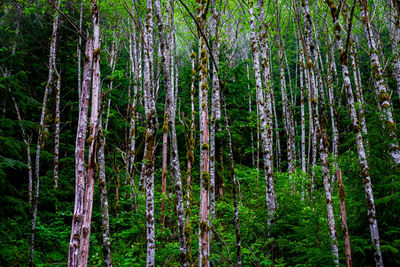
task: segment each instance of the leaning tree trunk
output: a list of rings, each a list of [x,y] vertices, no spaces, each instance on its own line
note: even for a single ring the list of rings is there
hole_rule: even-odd
[[[94,182],[97,170],[96,155],[96,150],[98,133],[97,132],[99,117],[100,84],[101,83],[100,76],[100,36],[99,15],[99,11],[96,0],[93,0],[92,5],[93,33],[93,71],[92,88],[91,111],[89,130],[89,137],[87,142],[89,143],[88,158],[88,167],[86,179],[86,183],[84,201],[84,213],[82,234],[80,247],[80,251],[83,265],[87,264],[89,252],[89,246],[91,225],[94,189]]]
[[[366,34],[369,51],[370,60],[372,71],[372,78],[374,79],[375,93],[377,98],[384,123],[384,125],[388,132],[391,138],[390,150],[390,154],[396,164],[400,164],[400,147],[397,139],[396,130],[396,124],[393,118],[392,111],[392,107],[389,92],[383,77],[383,73],[377,50],[376,42],[369,17],[368,4],[368,0],[360,0],[360,6],[361,10],[360,14],[362,22],[363,22],[364,30]]]
[[[85,177],[86,173],[85,160],[85,148],[88,113],[90,92],[92,77],[93,46],[92,39],[88,38],[87,37],[86,44],[85,58],[83,72],[83,81],[80,99],[79,110],[78,124],[76,137],[75,154],[75,197],[74,212],[72,222],[72,228],[69,245],[68,267],[76,267],[82,265],[81,257],[79,252],[81,241],[84,212],[84,202],[83,202],[85,191]]]
[[[59,15],[56,9],[54,15],[53,26],[51,40],[50,45],[49,64],[49,68],[48,79],[46,84],[45,89],[42,105],[41,114],[39,125],[35,159],[35,192],[33,198],[33,212],[31,228],[30,249],[30,259],[29,264],[33,267],[34,257],[34,253],[35,235],[37,216],[37,211],[39,194],[40,176],[40,155],[41,147],[43,139],[43,129],[45,126],[45,118],[47,101],[48,95],[52,85],[53,81],[53,77],[56,66],[56,49],[57,39],[59,20]],[[58,0],[56,4],[58,10],[59,9],[61,0]]]
[[[331,249],[335,266],[339,266],[339,260],[337,242],[337,236],[335,228],[335,224],[331,197],[330,182],[329,163],[328,158],[326,130],[324,120],[323,118],[320,124],[320,119],[318,103],[318,95],[319,91],[317,85],[318,74],[316,76],[314,63],[316,63],[315,50],[312,37],[312,22],[308,0],[304,0],[303,4],[304,24],[305,33],[304,35],[304,39],[307,62],[307,70],[309,78],[310,92],[312,95],[312,102],[311,100],[315,128],[319,141],[319,149],[322,168],[322,174],[327,208],[327,212],[329,231],[331,242]]]
[[[376,249],[374,257],[377,266],[383,266],[383,262],[380,247],[380,241],[373,194],[371,181],[363,139],[355,106],[354,99],[348,68],[347,52],[343,46],[341,35],[341,29],[339,22],[336,6],[332,0],[326,0],[327,3],[331,11],[332,22],[334,26],[334,33],[336,37],[336,41],[337,47],[340,57],[339,57],[342,69],[342,74],[347,96],[347,101],[349,108],[350,116],[356,140],[358,157],[364,184],[367,202],[368,216],[370,227],[371,239]]]
[[[31,153],[30,146],[31,138],[28,137],[22,124],[22,118],[16,101],[13,95],[11,95],[14,105],[18,120],[22,135],[23,141],[25,143],[27,156],[28,179],[28,199],[30,208],[31,210],[32,198],[32,176],[33,178],[32,172]],[[11,93],[11,89],[9,88],[10,93]]]
[[[142,175],[145,184],[146,198],[146,222],[147,244],[147,255],[146,266],[151,267],[155,266],[155,229],[154,206],[154,178],[155,150],[157,126],[157,116],[154,87],[153,86],[153,27],[153,19],[152,0],[146,0],[147,9],[145,22],[144,43],[144,101],[146,121],[145,154]]]

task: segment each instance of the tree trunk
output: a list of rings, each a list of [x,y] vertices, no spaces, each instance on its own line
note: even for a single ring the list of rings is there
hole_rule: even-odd
[[[322,175],[327,207],[327,212],[329,232],[331,243],[331,248],[335,266],[339,266],[339,260],[337,242],[337,238],[331,198],[330,183],[329,166],[327,146],[327,141],[325,123],[322,117],[322,124],[320,123],[320,119],[318,103],[318,94],[319,92],[316,79],[319,79],[319,74],[316,75],[315,70],[316,58],[315,48],[312,37],[312,23],[308,1],[309,0],[304,0],[303,6],[305,37],[305,48],[307,60],[307,69],[309,78],[310,90],[310,94],[312,94],[311,102],[314,119],[315,130],[319,140],[319,149],[322,168]]]
[[[247,81],[248,86],[249,100],[249,114],[251,118],[252,110],[252,94],[250,86],[250,81],[249,68],[247,64],[246,65],[247,73],[247,77],[248,83]],[[255,164],[255,160],[254,145],[254,137],[252,127],[249,128],[251,128],[250,133],[251,149],[251,153],[252,165],[254,168]]]
[[[387,20],[389,23],[390,28],[389,29],[391,40],[393,58],[394,75],[396,80],[397,86],[397,90],[399,98],[400,100],[400,26],[399,15],[398,11],[396,7],[396,0],[390,0],[390,10],[386,13],[389,13]]]
[[[21,130],[22,135],[24,143],[25,143],[27,156],[28,179],[28,195],[29,207],[31,211],[32,199],[32,176],[33,178],[32,171],[31,155],[30,146],[31,138],[28,137],[22,124],[22,118],[16,101],[13,95],[11,95],[14,105],[17,116]],[[10,93],[11,93],[11,89],[9,88]]]
[[[103,132],[102,117],[102,113],[101,113],[98,125],[99,141],[98,159],[99,181],[99,186],[101,206],[102,216],[102,231],[103,253],[103,257],[105,266],[112,267],[110,234],[108,201],[107,192],[106,172],[105,167],[105,156],[106,136],[108,125],[110,111],[111,99],[109,99],[107,106],[106,118]],[[116,43],[115,39],[114,39],[112,43],[110,59],[110,66],[113,74],[115,71],[117,58],[116,60]],[[111,79],[109,86],[109,91],[113,91],[113,80]],[[104,101],[102,98],[100,105],[104,106]],[[115,36],[115,32],[113,32],[113,39]],[[103,108],[100,108],[102,112]]]
[[[375,91],[376,96],[378,101],[380,110],[382,113],[382,118],[384,122],[384,126],[388,132],[391,138],[390,150],[390,154],[396,164],[400,164],[400,147],[397,139],[396,130],[396,124],[393,119],[392,111],[392,107],[390,97],[387,87],[383,78],[383,74],[380,61],[377,52],[376,43],[371,24],[369,16],[368,5],[368,0],[359,0],[361,10],[360,14],[363,24],[366,35],[369,52],[372,71],[372,78],[374,79]]]
[[[213,226],[213,221],[215,217],[215,184],[216,177],[215,168],[216,162],[215,158],[216,152],[216,140],[215,136],[216,126],[216,122],[220,120],[221,116],[220,107],[220,96],[219,79],[217,67],[219,63],[219,11],[217,11],[217,7],[216,0],[211,0],[210,32],[210,34],[212,37],[212,53],[214,61],[211,65],[212,73],[212,84],[211,107],[210,132],[210,201],[210,228],[214,227]]]
[[[81,98],[80,100],[82,87],[81,76],[81,55],[82,43],[82,39],[81,35],[82,33],[83,13],[83,0],[81,0],[80,3],[80,11],[79,26],[79,30],[80,34],[78,35],[77,54],[77,61],[78,69],[77,73],[78,83],[78,93],[79,105],[81,102]]]
[[[107,192],[107,187],[105,167],[105,153],[106,135],[108,123],[110,108],[111,101],[109,98],[106,116],[106,120],[103,132],[101,118],[98,125],[99,141],[98,159],[99,165],[99,187],[101,204],[102,218],[102,231],[103,253],[104,265],[108,267],[112,266],[110,233],[108,201]],[[112,89],[112,85],[110,85],[110,90]]]
[[[59,161],[59,154],[60,132],[60,109],[61,79],[61,75],[57,72],[56,71],[57,78],[56,93],[56,101],[55,122],[55,130],[54,151],[54,183],[55,205],[57,211],[57,197],[58,183]]]
[[[144,99],[146,122],[145,153],[142,174],[145,183],[146,199],[146,222],[147,244],[147,255],[146,266],[151,267],[155,266],[155,229],[154,206],[154,172],[155,156],[154,154],[156,142],[157,123],[157,114],[155,102],[155,94],[153,84],[153,21],[152,0],[146,0],[146,15],[145,24],[146,22],[144,37],[145,44],[144,53]]]
[[[209,162],[209,146],[208,111],[208,53],[204,37],[201,35],[200,31],[204,33],[206,28],[206,15],[207,10],[206,3],[202,1],[199,5],[197,17],[199,26],[198,32],[199,46],[199,71],[200,69],[199,78],[199,94],[202,97],[199,99],[200,109],[199,116],[200,114],[201,149],[200,156],[201,166],[200,173],[201,177],[200,182],[200,213],[199,217],[200,221],[199,234],[199,266],[210,266],[209,245],[209,191],[210,185]]]
[[[49,64],[49,70],[47,83],[46,83],[44,95],[42,103],[41,115],[39,125],[35,159],[35,193],[33,197],[33,212],[31,228],[30,251],[30,258],[29,265],[33,267],[34,261],[34,253],[35,235],[37,216],[37,211],[39,194],[40,176],[40,152],[43,139],[43,129],[45,126],[45,119],[47,100],[49,92],[53,84],[53,76],[55,67],[57,38],[59,21],[59,15],[57,11],[55,11],[54,14],[52,33],[50,45]],[[58,0],[56,4],[59,9],[61,0]]]
[[[257,104],[261,121],[260,126],[263,153],[264,155],[264,169],[266,184],[266,205],[268,210],[269,218],[268,224],[270,224],[276,208],[276,202],[274,185],[273,180],[273,168],[271,144],[272,140],[272,120],[271,99],[271,95],[268,95],[265,99],[262,89],[262,85],[260,63],[260,52],[258,49],[258,40],[256,30],[254,11],[254,3],[252,2],[249,10],[250,16],[250,25],[251,33],[250,37],[252,49],[256,86]],[[261,38],[261,46],[265,48],[262,52],[262,56],[264,68],[263,74],[265,83],[270,86],[270,76],[267,50],[266,33],[264,29],[260,36]],[[260,21],[263,21],[262,15],[260,15]],[[268,87],[267,92],[268,93],[272,90]]]
[[[192,166],[194,161],[195,131],[195,110],[194,106],[195,84],[195,75],[196,77],[195,63],[196,55],[192,50],[191,57],[192,70],[191,75],[191,88],[190,92],[191,98],[191,112],[190,129],[185,129],[188,134],[187,139],[187,181],[186,204],[186,223],[185,227],[186,249],[186,260],[187,266],[192,266],[191,245],[191,236],[192,230],[190,221],[191,211],[191,192],[192,184],[191,186]]]
[[[75,156],[75,197],[74,212],[72,222],[72,228],[69,245],[68,267],[73,267],[82,266],[82,260],[79,251],[81,243],[81,238],[84,214],[85,177],[86,173],[85,160],[85,149],[86,135],[88,116],[88,112],[90,92],[92,77],[93,47],[92,39],[87,38],[86,43],[85,57],[83,73],[83,81],[80,100],[78,124],[76,137]]]
[[[91,225],[94,189],[94,180],[96,176],[97,169],[96,156],[97,140],[98,136],[97,131],[99,122],[99,118],[100,82],[101,84],[100,75],[100,38],[99,15],[99,11],[96,0],[93,0],[92,5],[93,33],[93,71],[92,88],[91,111],[89,134],[89,137],[87,141],[89,145],[88,156],[88,167],[86,179],[86,183],[84,201],[84,215],[80,251],[83,265],[87,264],[89,252],[89,246]]]
[[[346,263],[347,267],[351,267],[352,265],[351,252],[349,236],[348,231],[346,218],[345,199],[345,193],[343,184],[342,180],[341,171],[339,168],[337,171],[337,176],[339,192],[340,205],[341,209],[342,230],[343,236],[344,236],[345,244]]]

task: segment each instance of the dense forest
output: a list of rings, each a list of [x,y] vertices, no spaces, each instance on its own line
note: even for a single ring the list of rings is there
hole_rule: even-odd
[[[400,266],[400,143],[399,139],[400,105],[400,2],[396,0],[90,0],[0,0],[0,266],[11,266],[307,266]]]

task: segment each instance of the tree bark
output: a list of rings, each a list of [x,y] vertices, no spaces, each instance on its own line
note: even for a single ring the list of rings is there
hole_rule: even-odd
[[[92,5],[93,33],[93,69],[92,88],[91,113],[89,131],[89,137],[87,141],[89,145],[88,156],[88,167],[86,179],[84,202],[84,213],[82,234],[81,241],[80,252],[82,260],[82,264],[86,266],[88,261],[90,236],[92,213],[94,190],[94,180],[97,173],[96,153],[98,133],[97,132],[99,121],[99,115],[100,85],[101,82],[100,77],[100,41],[99,10],[97,4],[97,0],[93,0]]]
[[[87,38],[86,43],[85,58],[83,72],[83,81],[80,100],[78,124],[76,137],[75,154],[75,197],[74,212],[72,222],[72,228],[69,245],[68,267],[75,267],[83,265],[79,251],[81,244],[81,237],[83,224],[84,212],[85,177],[86,173],[85,160],[85,148],[89,101],[92,76],[93,50],[93,39]]]
[[[205,32],[206,26],[207,7],[205,2],[201,1],[199,4],[197,18],[199,26],[198,34],[199,50],[199,95],[201,96],[199,100],[200,106],[200,121],[201,129],[200,127],[201,146],[200,159],[201,163],[200,176],[201,174],[200,183],[200,213],[199,217],[200,221],[199,234],[199,266],[210,266],[209,245],[209,193],[210,185],[209,162],[209,139],[208,116],[208,53],[206,45],[206,41],[201,34],[200,31]]]
[[[251,32],[250,37],[252,49],[256,86],[257,104],[261,121],[260,126],[263,153],[264,155],[264,169],[266,184],[266,205],[268,210],[269,218],[268,224],[271,225],[271,220],[274,215],[276,207],[276,201],[273,177],[272,146],[272,120],[271,97],[270,93],[271,91],[271,87],[267,88],[267,96],[265,99],[262,89],[262,85],[260,63],[260,52],[258,48],[258,40],[256,30],[254,11],[254,4],[252,0],[249,11],[250,17],[250,26]],[[262,52],[262,58],[264,67],[263,72],[264,80],[267,86],[270,86],[270,78],[269,65],[267,53],[267,48],[268,50],[265,33],[266,35],[265,29],[261,33],[260,38],[261,46],[265,48]],[[263,22],[263,16],[261,13],[259,20]]]
[[[54,149],[54,173],[53,171],[54,177],[54,186],[55,202],[55,206],[57,210],[57,195],[58,185],[59,159],[59,155],[60,133],[60,105],[61,83],[61,74],[56,71],[57,78],[56,93],[56,100],[55,121],[55,128]]]
[[[143,179],[145,183],[146,199],[146,222],[147,244],[147,253],[146,266],[151,267],[155,266],[155,229],[154,206],[154,172],[155,156],[154,154],[156,142],[157,123],[157,113],[155,103],[155,94],[153,84],[153,29],[153,15],[152,0],[146,0],[146,13],[144,37],[145,46],[144,51],[144,101],[146,121],[145,153],[144,158],[144,163],[142,173]]]
[[[347,267],[352,267],[351,250],[350,243],[347,224],[346,218],[345,199],[345,193],[343,184],[342,180],[341,171],[339,168],[337,171],[337,176],[339,192],[340,205],[341,209],[342,230],[343,236],[344,236],[345,244],[346,263]]]

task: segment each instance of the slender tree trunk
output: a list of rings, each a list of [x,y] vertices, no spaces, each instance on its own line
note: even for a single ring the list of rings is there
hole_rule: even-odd
[[[383,266],[383,261],[380,247],[380,243],[378,227],[371,181],[363,140],[361,132],[354,102],[354,98],[351,86],[351,83],[349,75],[346,51],[343,45],[341,37],[341,27],[340,29],[336,6],[332,0],[326,0],[327,5],[330,7],[332,20],[334,31],[336,38],[336,44],[340,57],[339,57],[342,69],[342,73],[345,89],[346,87],[347,101],[350,112],[350,116],[356,140],[358,157],[365,188],[369,221],[370,227],[371,239],[376,249],[374,256],[375,260],[377,266]]]
[[[350,45],[350,57],[351,61],[355,84],[354,91],[356,98],[356,102],[358,103],[359,111],[359,119],[361,130],[363,137],[363,139],[365,146],[368,157],[369,144],[367,134],[368,136],[367,124],[366,126],[365,109],[365,104],[363,96],[360,69],[358,64],[358,60],[356,48],[351,47]]]
[[[220,107],[220,96],[219,79],[217,67],[219,63],[219,11],[217,11],[217,7],[216,0],[211,0],[210,32],[210,34],[212,37],[212,53],[214,61],[211,67],[212,71],[212,84],[211,107],[210,132],[210,201],[210,228],[214,227],[213,226],[213,221],[215,217],[215,184],[216,177],[215,168],[216,162],[215,158],[216,152],[216,140],[215,136],[216,126],[216,122],[220,120],[221,116]]]
[[[396,80],[397,86],[397,90],[399,98],[400,100],[400,26],[399,15],[398,10],[396,6],[400,6],[396,1],[397,0],[390,0],[390,6],[388,11],[389,15],[387,19],[389,23],[390,28],[389,30],[391,39],[392,51],[394,59],[393,58],[394,75]]]
[[[85,149],[86,135],[88,116],[88,112],[90,92],[92,77],[93,47],[92,39],[87,38],[83,74],[83,81],[80,100],[78,124],[76,137],[75,156],[75,197],[74,212],[72,222],[72,228],[69,245],[69,249],[68,266],[71,267],[81,266],[82,264],[81,256],[79,252],[81,241],[81,237],[83,224],[84,212],[85,177],[86,173],[85,160]]]
[[[339,168],[337,171],[337,176],[339,192],[340,205],[341,209],[342,230],[343,236],[344,236],[345,244],[346,263],[347,267],[351,267],[352,265],[351,252],[350,243],[347,224],[346,218],[345,197],[345,193],[343,184],[342,180],[341,171]]]
[[[55,121],[55,130],[54,151],[54,182],[55,204],[56,210],[57,208],[57,197],[58,183],[59,161],[59,154],[60,132],[60,105],[61,83],[61,75],[57,72],[56,71],[57,76],[56,95],[56,100]]]
[[[89,142],[88,159],[88,167],[86,179],[86,183],[84,201],[84,215],[80,251],[82,259],[82,264],[86,266],[88,260],[90,235],[93,203],[94,189],[94,182],[97,172],[96,154],[97,140],[98,136],[97,132],[99,121],[100,81],[100,42],[99,11],[96,0],[93,0],[92,5],[93,33],[93,70],[92,89],[91,112],[88,144]]]
[[[286,82],[284,66],[284,49],[281,35],[280,14],[279,8],[277,6],[277,25],[278,31],[279,53],[279,67],[280,71],[281,91],[282,98],[283,118],[284,127],[286,132],[287,140],[287,149],[288,167],[289,179],[291,179],[295,171],[295,163],[296,158],[295,157],[294,144],[295,140],[293,111],[292,112],[287,94]]]
[[[249,114],[251,117],[252,111],[252,101],[251,96],[252,94],[250,86],[250,80],[249,69],[248,65],[246,65],[247,73],[248,86],[249,100]],[[251,153],[252,165],[254,168],[255,162],[254,143],[254,139],[253,132],[251,129],[250,133],[251,147]]]
[[[264,168],[266,184],[266,204],[270,218],[268,223],[270,226],[276,207],[276,202],[274,185],[273,180],[273,168],[271,144],[272,140],[272,121],[271,98],[269,94],[265,100],[262,89],[262,85],[260,63],[260,52],[258,49],[258,40],[256,32],[254,10],[254,3],[252,2],[249,10],[250,16],[250,25],[251,33],[250,37],[252,48],[253,59],[255,76],[256,86],[257,104],[259,111],[261,123],[260,127],[261,129],[261,136],[264,159]],[[261,32],[261,44],[264,49],[262,52],[262,56],[264,68],[264,79],[268,86],[270,86],[269,65],[267,51],[265,31]],[[260,15],[260,21],[263,21],[263,15]],[[268,87],[267,92],[271,91],[270,87]],[[264,103],[266,99],[267,103]]]
[[[327,84],[328,90],[329,104],[331,120],[332,130],[332,152],[334,159],[333,163],[335,172],[338,168],[338,164],[337,160],[339,151],[339,136],[336,117],[337,117],[334,99],[334,86],[335,84],[334,79],[336,71],[335,55],[334,50],[334,46],[331,41],[329,34],[328,37],[328,41],[330,53],[330,57],[326,53],[327,72],[328,80]],[[332,175],[331,190],[333,192],[335,181],[336,175]]]
[[[312,38],[312,22],[308,0],[304,0],[303,3],[304,25],[305,33],[305,41],[307,61],[307,68],[310,84],[310,93],[312,93],[312,98],[311,103],[313,112],[316,135],[318,135],[320,156],[322,168],[322,175],[327,207],[327,215],[328,219],[329,233],[331,240],[331,248],[335,266],[339,266],[339,260],[337,242],[337,238],[331,197],[329,167],[326,131],[324,119],[322,117],[322,125],[320,122],[320,116],[318,104],[318,94],[319,92],[317,84],[319,75],[315,73],[316,53]]]
[[[233,153],[232,144],[232,140],[230,130],[226,108],[226,102],[222,94],[222,106],[224,113],[225,128],[226,130],[228,142],[228,146],[230,166],[231,170],[230,170],[232,178],[232,189],[234,209],[234,224],[236,236],[236,248],[237,266],[242,266],[241,253],[241,243],[240,228],[239,213],[237,195],[238,183],[234,167]]]
[[[146,222],[147,244],[147,255],[146,266],[151,267],[155,266],[155,229],[154,206],[154,174],[155,154],[154,154],[156,142],[157,123],[157,116],[155,94],[153,84],[153,29],[153,15],[152,0],[146,0],[146,12],[144,42],[145,40],[144,57],[144,102],[145,106],[146,126],[145,149],[144,162],[142,174],[145,183],[146,199]]]
[[[131,70],[133,77],[133,86],[134,90],[133,95],[131,106],[130,131],[129,136],[130,143],[129,162],[130,185],[131,189],[131,199],[134,198],[133,206],[133,210],[137,211],[136,195],[135,178],[135,170],[136,148],[136,131],[137,109],[137,105],[138,91],[140,86],[142,66],[139,60],[141,57],[141,52],[137,53],[137,48],[138,48],[136,36],[136,30],[132,24],[133,32],[130,38],[131,42],[130,43],[130,60]],[[135,15],[135,9],[133,5],[132,10],[133,17]],[[141,49],[138,50],[141,51]]]
[[[200,29],[204,34],[206,27],[206,17],[207,7],[205,2],[201,1],[199,5],[197,17],[199,26],[200,28],[198,33],[199,43],[199,71],[200,69],[199,78],[199,94],[202,97],[199,99],[200,107],[200,122],[201,126],[200,130],[201,134],[201,146],[200,159],[201,163],[200,196],[200,213],[199,217],[200,221],[199,234],[199,266],[210,266],[209,243],[209,193],[210,185],[209,162],[209,138],[208,115],[208,53],[205,41],[201,34]]]
[[[372,78],[374,79],[375,91],[376,96],[378,101],[380,110],[382,113],[382,118],[384,122],[384,125],[389,134],[391,138],[390,150],[390,154],[396,164],[400,164],[400,147],[397,139],[396,130],[396,124],[393,118],[392,111],[392,107],[389,93],[383,77],[383,73],[380,61],[377,53],[376,41],[372,30],[372,26],[370,21],[368,7],[368,0],[359,0],[361,10],[360,14],[362,22],[363,22],[364,30],[366,34],[372,71]]]
[[[301,43],[301,41],[299,41],[299,63],[300,67],[299,69],[300,87],[301,117],[301,163],[302,175],[306,175],[306,151],[305,136],[306,132],[305,127],[305,92],[303,74],[304,76],[304,52],[303,47]],[[303,182],[302,195],[303,199],[306,191],[304,187],[304,183]]]
[[[112,266],[110,233],[108,201],[107,192],[107,187],[105,165],[105,153],[106,135],[108,123],[110,108],[111,99],[109,99],[108,104],[106,116],[106,120],[103,132],[101,118],[98,125],[99,141],[98,160],[99,164],[99,187],[101,204],[102,218],[102,233],[103,249],[103,253],[104,265],[108,267]],[[110,91],[112,87],[110,84]]]
[[[17,116],[21,130],[22,135],[24,143],[25,143],[27,156],[28,179],[28,199],[30,208],[31,210],[32,200],[32,180],[33,180],[31,156],[30,145],[31,140],[30,139],[27,135],[24,128],[23,129],[21,113],[20,112],[16,101],[13,95],[11,95],[14,105]],[[10,93],[11,93],[11,89],[9,88]]]
[[[191,100],[191,111],[190,130],[186,129],[187,135],[187,181],[186,204],[186,222],[185,227],[186,249],[186,262],[187,266],[192,266],[191,243],[191,236],[192,230],[190,221],[191,211],[191,191],[192,187],[191,182],[192,170],[192,166],[194,161],[195,133],[195,110],[194,106],[195,86],[195,78],[196,74],[195,65],[196,55],[192,50],[191,57],[192,70],[191,75],[191,86],[190,90]],[[186,125],[185,128],[188,128]]]
[[[79,27],[79,31],[80,33],[78,37],[77,52],[77,62],[78,72],[77,76],[78,80],[78,95],[79,103],[81,103],[81,98],[80,100],[82,87],[81,76],[81,56],[82,42],[82,38],[81,36],[82,32],[83,14],[83,0],[81,0],[80,3],[80,10]]]
[[[35,235],[37,216],[37,211],[39,194],[40,176],[40,152],[43,139],[43,129],[45,126],[45,119],[47,100],[49,92],[53,83],[53,78],[55,66],[56,54],[56,49],[58,29],[59,21],[59,15],[57,11],[54,12],[53,28],[50,45],[49,68],[48,79],[46,85],[42,104],[41,115],[39,124],[37,145],[36,149],[35,162],[35,193],[33,197],[33,212],[31,229],[30,250],[30,258],[29,265],[32,266],[34,265],[34,253]],[[61,0],[58,0],[56,4],[59,9]]]
[[[105,167],[105,157],[106,135],[108,127],[109,117],[110,111],[111,99],[109,99],[107,106],[106,118],[103,132],[102,118],[101,111],[98,127],[99,138],[98,159],[99,181],[99,186],[101,206],[102,216],[102,230],[103,252],[103,257],[105,266],[112,266],[110,233],[108,201],[107,192],[106,172]],[[110,66],[113,74],[115,72],[116,64],[116,43],[114,38],[112,44],[110,59]],[[113,91],[113,80],[110,80],[109,91]],[[102,98],[100,105],[104,105],[104,101]],[[114,37],[115,32],[113,32],[113,39]],[[100,110],[104,110],[101,107]]]

